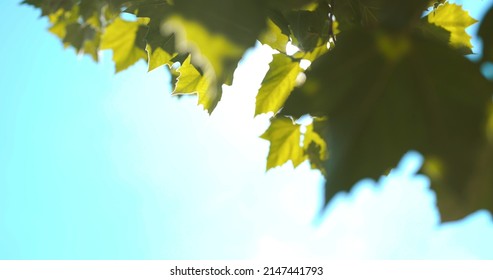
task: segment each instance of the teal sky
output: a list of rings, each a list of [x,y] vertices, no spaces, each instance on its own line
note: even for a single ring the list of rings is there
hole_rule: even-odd
[[[268,116],[253,118],[255,94],[270,59],[269,51],[262,46],[251,51],[239,70],[233,86],[225,88],[225,96],[213,115],[209,116],[196,106],[194,98],[175,99],[170,96],[169,77],[163,68],[147,73],[143,62],[115,76],[110,52],[103,53],[99,64],[63,48],[59,40],[46,31],[47,22],[39,17],[39,12],[27,6],[19,6],[17,0],[5,0],[0,3],[1,34],[0,63],[0,259],[159,259],[318,258],[386,258],[493,259],[493,226],[490,214],[480,211],[462,221],[440,225],[427,179],[415,174],[421,160],[419,154],[409,153],[388,179],[379,182],[363,181],[351,194],[339,195],[318,223],[314,222],[321,203],[322,176],[305,164],[294,170],[289,164],[265,173],[265,164],[269,144],[258,137],[268,125]],[[472,14],[479,18],[491,1],[463,1]]]

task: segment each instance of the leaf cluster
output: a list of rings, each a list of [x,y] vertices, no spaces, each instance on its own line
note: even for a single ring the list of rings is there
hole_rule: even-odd
[[[272,113],[271,125],[261,137],[271,142],[267,163],[267,170],[291,161],[295,167],[307,160],[326,177],[325,202],[329,203],[336,193],[349,190],[361,178],[377,179],[388,172],[407,150],[416,150],[426,157],[421,172],[430,177],[443,221],[457,219],[479,209],[493,210],[493,123],[492,102],[493,84],[480,73],[481,64],[493,62],[493,6],[482,21],[478,34],[484,44],[479,63],[470,61],[463,56],[472,53],[471,37],[465,30],[477,22],[460,6],[446,1],[410,0],[231,0],[26,0],[22,3],[37,7],[51,22],[50,32],[59,37],[65,46],[90,56],[97,62],[101,50],[112,50],[117,73],[140,61],[146,61],[150,71],[165,65],[174,77],[173,95],[196,94],[201,107],[211,113],[221,99],[222,86],[231,84],[234,70],[247,49],[258,41],[271,47],[275,53],[257,95],[255,114]],[[312,117],[311,125],[299,125],[300,117]],[[135,20],[124,19],[123,13],[135,15]],[[287,45],[295,46],[297,52],[288,52]]]

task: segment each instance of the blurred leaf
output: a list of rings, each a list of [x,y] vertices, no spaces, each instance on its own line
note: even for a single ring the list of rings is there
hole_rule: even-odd
[[[454,4],[446,3],[439,6],[427,15],[427,19],[429,23],[439,26],[450,32],[450,36],[449,41],[451,45],[457,48],[466,50],[465,53],[472,53],[471,36],[467,34],[465,29],[478,21],[471,17],[467,11],[463,10],[461,6]]]
[[[214,88],[215,84],[212,83],[210,78],[198,71],[196,67],[191,63],[191,56],[190,54],[183,63],[177,70],[179,74],[173,94],[175,95],[188,94],[198,94],[198,104],[202,105],[205,109],[210,108],[214,108],[219,100],[217,96],[219,94],[216,88]]]
[[[262,83],[256,98],[256,104],[255,115],[257,115],[270,112],[277,113],[284,103],[295,86],[295,81],[298,75],[302,70],[299,65],[299,62],[284,54],[280,53],[274,55],[272,61],[269,65],[269,69]]]
[[[94,39],[96,32],[92,27],[88,26],[83,26],[78,23],[72,23],[66,26],[66,35],[62,41],[71,45],[78,51],[82,49],[84,45],[85,41],[89,41]]]
[[[94,61],[98,61],[99,58],[98,53],[101,34],[98,30],[98,26],[93,25],[92,17],[87,20],[91,21],[83,24],[79,23],[79,6],[74,6],[71,11],[66,11],[60,8],[56,13],[49,15],[49,20],[52,25],[49,29],[50,32],[60,38],[66,48],[70,46],[74,47],[77,53],[83,53],[88,54],[92,57]]]
[[[482,39],[483,43],[482,58],[483,61],[486,61],[493,62],[493,5],[489,10],[485,16],[482,21],[478,32],[478,36]]]
[[[173,17],[166,20],[165,29],[172,27],[175,32],[177,49],[181,52],[189,52],[193,54],[194,64],[198,65],[213,76],[218,80],[224,79],[235,69],[238,62],[246,49],[236,44],[219,34],[215,34],[211,33],[201,25],[193,21],[189,21],[179,17]]]
[[[310,52],[304,52],[300,51],[294,54],[293,57],[297,59],[305,59],[310,61],[311,62],[315,61],[318,58],[324,54],[329,50],[325,44],[322,44]]]
[[[308,7],[313,3],[317,1],[315,0],[268,0],[269,4],[270,5],[281,11],[295,9],[293,10],[301,9],[305,9],[303,8]]]
[[[202,95],[203,101],[199,103],[204,105],[204,109],[211,113],[221,98],[223,84],[231,84],[234,70],[246,50],[255,44],[256,39],[265,26],[267,15],[267,8],[264,2],[259,0],[242,1],[238,0],[226,1],[214,0],[208,1],[192,0],[175,1],[173,7],[175,15],[167,17],[161,28],[168,34],[174,32],[176,36],[176,47],[178,52],[192,54],[193,64],[198,66],[202,69],[204,78],[208,79],[209,93]]]
[[[422,171],[432,179],[432,188],[439,193],[437,197],[443,220],[460,218],[485,205],[473,204],[473,208],[464,207],[475,191],[464,188],[473,178],[485,137],[486,106],[491,99],[492,87],[481,75],[476,65],[441,44],[418,37],[409,37],[409,48],[404,48],[399,56],[389,56],[380,42],[382,33],[371,36],[365,32],[354,31],[342,33],[335,49],[314,62],[305,85],[292,93],[281,113],[296,117],[308,113],[317,116],[328,116],[327,131],[324,136],[328,144],[330,157],[324,165],[327,173],[326,203],[339,191],[348,191],[359,180],[366,177],[376,179],[397,164],[402,155],[409,150],[417,150],[426,156],[426,164]],[[402,39],[389,38],[388,43],[396,42],[396,50]],[[481,182],[489,189],[493,184],[487,182]]]
[[[72,10],[73,6],[76,4],[77,0],[25,0],[20,4],[25,4],[33,6],[37,8],[41,9],[42,13],[43,16],[52,14],[56,12],[61,9],[67,11]]]
[[[478,209],[493,209],[493,142],[491,113],[488,126],[486,107],[491,104],[492,86],[480,73],[477,66],[460,55],[457,49],[470,54],[471,43],[465,29],[475,22],[461,7],[443,0],[228,0],[26,0],[22,3],[39,8],[51,23],[50,32],[58,36],[66,47],[72,46],[79,52],[88,53],[97,61],[100,49],[112,49],[117,73],[142,59],[147,61],[150,70],[168,64],[174,86],[173,95],[198,94],[198,103],[210,113],[220,101],[223,84],[231,84],[234,70],[245,52],[259,40],[282,53],[275,55],[257,97],[256,114],[281,110],[262,137],[271,142],[267,165],[268,169],[292,160],[294,167],[309,158],[312,168],[320,169],[327,179],[326,196],[327,203],[336,192],[349,190],[354,183],[365,177],[375,178],[388,172],[407,150],[417,150],[426,157],[422,172],[431,178],[443,220],[458,219]],[[481,24],[479,35],[484,41],[483,62],[493,62],[493,6]],[[328,117],[325,122],[317,118],[301,133],[303,127],[281,114],[297,117],[308,115]],[[302,87],[294,86],[301,72],[300,65],[304,58],[312,63],[305,73],[307,78]],[[287,41],[301,49],[290,57],[285,54]],[[133,13],[137,21],[124,21],[120,13]],[[431,6],[433,10],[423,19],[424,11]]]
[[[81,17],[85,20],[88,20],[93,17],[98,18],[100,17],[103,8],[105,4],[105,1],[101,0],[80,0],[79,7]]]
[[[451,35],[450,31],[447,30],[437,25],[428,22],[428,20],[426,16],[424,19],[423,17],[417,27],[418,29],[422,34],[424,36],[442,43],[450,45],[450,39]],[[463,55],[467,54],[471,52],[471,49],[470,49],[466,47],[459,49],[459,53],[461,50]]]
[[[173,8],[168,1],[164,0],[132,0],[127,2],[125,12],[133,14],[136,16],[141,18],[144,17],[149,19],[149,25],[153,27],[159,27],[162,22],[171,14],[173,13]]]
[[[208,81],[209,86],[207,90],[211,91],[198,96],[204,98],[200,104],[204,105],[204,109],[211,113],[214,109],[221,98],[221,88],[223,83],[230,82],[232,77],[233,72],[246,49],[233,43],[223,36],[218,34],[212,34],[202,26],[192,21],[186,20],[180,17],[170,17],[165,24],[165,29],[172,28],[175,32],[177,50],[182,53],[192,53],[192,63],[200,67],[203,71],[203,75]],[[205,98],[206,94],[209,97]]]
[[[305,11],[307,10],[293,11],[288,13],[286,17],[292,30],[293,38],[293,44],[297,46],[302,52],[310,52],[321,45],[325,45],[329,39],[332,25],[331,20],[328,16],[329,12],[329,6],[321,0],[315,11]]]
[[[333,12],[339,24],[339,28],[342,32],[356,28],[362,28],[373,29],[378,27],[385,30],[393,33],[397,33],[406,30],[422,17],[421,16],[428,5],[429,0],[334,0],[334,5]]]
[[[147,56],[145,49],[144,35],[147,31],[145,27],[146,21],[140,20],[133,22],[124,20],[120,18],[118,18],[106,28],[105,32],[102,36],[101,43],[101,49],[111,49],[113,52],[113,60],[116,66],[116,72],[119,72],[129,67],[141,59],[147,60]]]
[[[245,48],[253,46],[258,36],[264,28],[266,23],[268,8],[265,0],[231,0],[227,1],[219,0],[211,0],[207,1],[199,0],[182,0],[178,1],[174,1],[175,7],[175,11],[183,16],[186,20],[197,22],[203,30],[207,30],[209,34],[221,35],[229,40],[233,44]]]
[[[286,53],[286,46],[289,41],[289,37],[282,32],[281,28],[277,25],[270,19],[267,22],[267,28],[261,33],[259,37],[259,41],[263,44],[267,44],[272,48],[281,52]]]
[[[254,44],[257,37],[265,25],[266,17],[266,10],[259,1],[221,1],[215,0],[211,1],[183,0],[175,3],[172,10],[177,13],[167,17],[162,26],[163,30],[168,34],[175,33],[176,38],[176,47],[178,52],[192,54],[193,64],[199,66],[203,72],[203,77],[208,80],[208,88],[210,92],[199,95],[199,101],[210,114],[221,98],[221,88],[224,83],[231,84],[233,72],[246,49]],[[244,14],[250,11],[256,11],[255,15]]]
[[[267,170],[275,167],[283,165],[290,160],[295,168],[306,159],[303,149],[300,143],[301,133],[299,124],[295,124],[292,119],[284,117],[272,119],[270,127],[260,137],[266,140],[270,141],[270,148],[267,160]]]

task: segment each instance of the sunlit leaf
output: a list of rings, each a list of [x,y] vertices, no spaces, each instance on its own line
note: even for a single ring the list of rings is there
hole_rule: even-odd
[[[159,28],[153,28],[151,27],[146,36],[146,43],[147,41],[146,49],[148,56],[148,71],[150,71],[166,64],[170,66],[172,63],[171,59],[177,55],[175,51],[175,35],[171,34],[167,36],[164,36],[160,33]]]
[[[330,200],[336,192],[347,191],[359,180],[367,177],[375,179],[389,171],[408,150],[415,150],[426,156],[422,172],[430,177],[443,221],[461,218],[478,209],[493,210],[493,118],[491,113],[487,124],[487,106],[491,104],[492,86],[477,69],[493,59],[493,6],[482,22],[478,34],[484,42],[482,61],[475,64],[460,55],[471,52],[470,36],[464,31],[475,22],[461,6],[441,0],[207,0],[25,0],[22,2],[37,8],[50,22],[50,32],[56,35],[66,47],[72,46],[77,52],[90,54],[97,61],[100,49],[112,49],[117,73],[140,60],[148,61],[149,71],[165,64],[169,66],[174,96],[198,94],[198,103],[210,113],[220,101],[222,85],[231,84],[236,67],[246,50],[254,46],[258,40],[280,52],[275,55],[257,97],[256,114],[272,112],[276,115],[263,137],[271,142],[267,169],[292,161],[295,167],[308,158],[312,167],[320,170],[327,179],[326,200]],[[313,123],[305,127],[294,122],[290,115],[295,119],[307,115],[328,117],[323,121],[315,117]],[[295,54],[286,55],[287,42],[299,48]],[[131,13],[137,18],[132,21],[122,20],[121,13]]]
[[[157,68],[166,64],[170,65],[170,61],[173,57],[174,56],[170,54],[163,50],[162,48],[158,47],[156,49],[152,49],[151,45],[146,45],[146,50],[148,54],[148,71],[151,71]]]
[[[117,73],[131,66],[141,59],[147,60],[147,54],[145,51],[145,45],[144,36],[147,31],[145,27],[146,21],[141,20],[133,22],[124,20],[118,17],[114,22],[107,27],[104,34],[102,35],[101,44],[101,49],[111,49],[113,52],[113,60],[115,63]]]
[[[280,53],[281,54],[275,54],[272,61],[269,65],[269,69],[263,81],[256,98],[256,104],[255,115],[271,112],[276,113],[282,106],[295,86],[295,81],[298,75],[302,70],[299,65],[299,62],[284,54]]]
[[[271,120],[271,125],[261,137],[266,140],[270,141],[270,148],[267,160],[267,170],[275,167],[283,165],[290,160],[295,168],[306,159],[303,149],[300,143],[301,133],[299,124],[293,123],[292,119],[283,117],[281,118],[275,118]]]
[[[42,15],[49,15],[55,13],[61,9],[67,11],[72,10],[77,1],[69,0],[64,1],[60,0],[25,0],[20,3],[30,5],[38,8],[42,10]]]
[[[466,11],[460,6],[456,4],[447,3],[439,6],[431,12],[429,14],[427,17],[428,22],[436,25],[450,32],[450,44],[455,47],[461,49],[466,49],[470,54],[472,47],[471,41],[471,36],[467,34],[465,29],[478,21],[471,17],[467,11]]]
[[[219,99],[217,98],[218,92],[214,85],[208,77],[198,71],[196,67],[191,63],[191,56],[188,56],[186,60],[183,63],[177,70],[179,74],[173,94],[177,95],[182,94],[198,94],[198,104],[202,105],[205,108],[213,108],[216,106]]]
[[[310,52],[306,52],[300,51],[294,54],[293,57],[302,60],[300,59],[305,59],[310,61],[311,62],[315,61],[318,58],[324,54],[329,50],[326,45],[327,44],[321,44],[321,45],[317,47],[311,51]]]

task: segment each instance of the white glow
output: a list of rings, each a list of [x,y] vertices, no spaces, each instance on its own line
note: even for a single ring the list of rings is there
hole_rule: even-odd
[[[302,59],[300,62],[300,67],[305,70],[311,65],[311,61],[306,59]]]
[[[299,48],[295,46],[290,42],[292,41],[289,41],[286,46],[286,54],[291,56],[292,55],[299,51]]]

